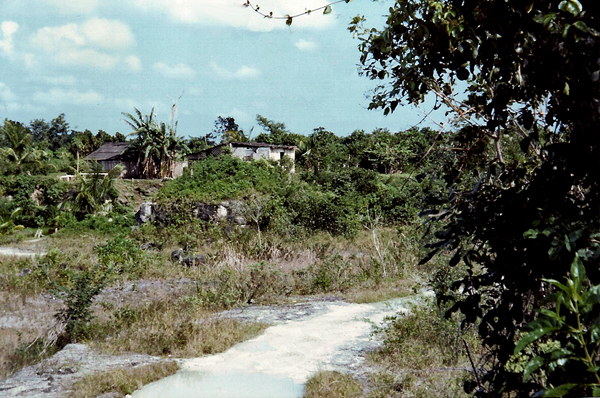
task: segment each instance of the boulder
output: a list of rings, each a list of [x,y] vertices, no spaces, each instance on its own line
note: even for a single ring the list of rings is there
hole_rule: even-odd
[[[138,224],[142,224],[148,222],[154,221],[155,211],[155,204],[151,202],[143,202],[140,206],[139,211],[135,214],[135,218]]]
[[[179,249],[175,250],[171,253],[171,259],[173,262],[182,263],[184,262],[185,256],[183,251]]]
[[[204,255],[200,254],[198,255],[185,257],[183,260],[183,264],[189,267],[190,266],[198,266],[204,264],[206,264],[206,258]]]

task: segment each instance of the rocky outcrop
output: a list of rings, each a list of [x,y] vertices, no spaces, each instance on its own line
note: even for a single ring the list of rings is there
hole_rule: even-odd
[[[179,209],[173,211],[184,211],[188,214],[192,214],[196,218],[208,222],[220,223],[225,221],[233,224],[242,225],[246,225],[247,221],[244,215],[245,204],[241,201],[225,201],[218,204],[197,203],[190,205],[188,209]],[[168,224],[173,217],[169,210],[153,202],[145,202],[141,204],[139,209],[135,216],[139,225],[148,222],[156,222],[162,224]]]

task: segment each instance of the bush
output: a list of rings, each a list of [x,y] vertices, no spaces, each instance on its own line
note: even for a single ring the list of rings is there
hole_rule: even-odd
[[[272,193],[286,185],[288,174],[282,167],[272,165],[264,161],[247,162],[231,156],[222,156],[218,158],[209,158],[192,164],[192,172],[169,182],[162,188],[158,196],[159,201],[164,203],[174,199],[179,199],[183,198],[194,201],[200,201],[208,203],[216,203],[224,200],[241,198],[255,191],[262,193]]]

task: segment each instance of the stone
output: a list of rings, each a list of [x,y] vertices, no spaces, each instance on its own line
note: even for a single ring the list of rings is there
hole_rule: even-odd
[[[217,207],[216,216],[217,220],[221,221],[222,220],[227,218],[228,214],[228,208],[227,210],[228,203],[224,202]]]
[[[183,263],[185,258],[184,253],[182,250],[178,249],[176,250],[174,250],[171,254],[171,259],[173,262],[182,263]]]
[[[147,242],[140,245],[140,249],[146,251],[156,250],[160,250],[159,246],[153,242]]]
[[[189,267],[190,266],[198,266],[206,263],[206,257],[201,254],[193,256],[189,256],[183,259],[183,264]]]
[[[135,214],[135,218],[138,224],[142,224],[148,222],[154,221],[154,208],[155,204],[151,202],[143,202],[140,206],[139,211]]]

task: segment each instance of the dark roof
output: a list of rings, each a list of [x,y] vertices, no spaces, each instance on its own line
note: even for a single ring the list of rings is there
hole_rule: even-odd
[[[236,147],[257,147],[255,148],[264,147],[269,147],[273,149],[281,149],[294,150],[298,147],[294,146],[286,145],[275,145],[266,143],[254,142],[230,142],[231,146]]]
[[[112,160],[130,160],[134,158],[132,151],[128,151],[130,148],[130,144],[125,142],[119,142],[115,143],[104,143],[100,148],[86,156],[85,160],[107,161]],[[124,152],[128,152],[127,154]]]

